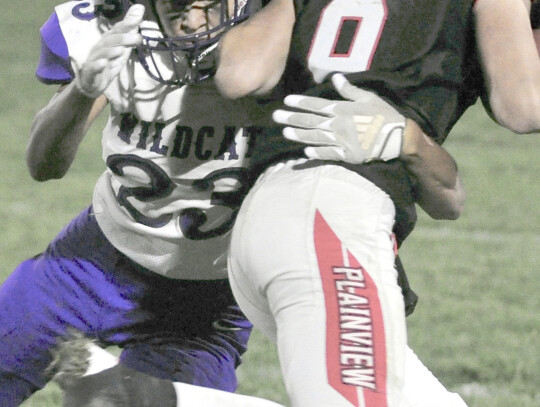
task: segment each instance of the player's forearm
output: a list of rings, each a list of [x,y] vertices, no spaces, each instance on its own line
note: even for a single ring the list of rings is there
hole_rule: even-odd
[[[457,219],[461,214],[464,208],[465,192],[459,176],[457,166],[454,160],[443,148],[427,137],[413,121],[408,120],[404,136],[402,152],[400,157],[405,164],[416,185],[418,201],[417,202],[424,211],[434,219],[446,219],[450,220]]]
[[[474,9],[475,13],[475,26],[478,50],[480,54],[492,117],[501,125],[517,133],[528,133],[540,131],[540,71],[540,61],[531,28],[529,15],[530,1],[516,0],[481,0],[476,2]]]
[[[62,88],[58,93],[54,95],[49,104],[37,113],[32,124],[29,142],[26,152],[26,160],[31,176],[38,181],[44,181],[63,177],[69,168],[75,157],[78,148],[91,123],[107,103],[104,96],[94,99],[88,98],[82,94],[71,84]]]
[[[261,95],[270,91],[278,82],[284,70],[289,50],[295,18],[293,0],[272,0],[270,3],[245,22],[235,27],[225,34],[220,41],[219,50],[219,63],[215,78],[218,89],[225,97],[234,98],[250,95]]]

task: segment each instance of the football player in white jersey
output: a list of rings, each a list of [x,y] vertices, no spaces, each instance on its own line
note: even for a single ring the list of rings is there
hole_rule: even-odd
[[[0,398],[2,406],[16,406],[49,381],[55,371],[50,352],[75,329],[105,346],[121,346],[121,366],[166,379],[232,392],[237,388],[235,369],[241,361],[252,326],[236,305],[227,280],[226,259],[230,230],[249,179],[246,168],[254,135],[262,130],[257,117],[262,109],[251,100],[230,101],[220,96],[209,78],[213,74],[215,48],[220,34],[249,15],[249,2],[203,0],[192,2],[158,0],[131,7],[130,1],[71,1],[57,6],[41,30],[42,46],[37,76],[44,83],[60,84],[60,89],[34,119],[26,159],[32,176],[40,182],[65,175],[89,126],[108,103],[110,115],[102,136],[103,158],[107,168],[95,186],[92,204],[69,223],[42,253],[21,263],[0,287]]]

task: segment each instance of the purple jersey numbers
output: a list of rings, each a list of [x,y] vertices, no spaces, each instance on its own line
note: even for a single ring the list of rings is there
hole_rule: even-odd
[[[73,16],[81,20],[89,21],[96,17],[95,15],[94,8],[89,2],[82,2],[73,7],[73,8],[72,12]]]

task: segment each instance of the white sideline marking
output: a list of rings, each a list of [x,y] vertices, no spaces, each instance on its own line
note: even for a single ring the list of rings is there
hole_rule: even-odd
[[[444,227],[437,228],[429,227],[423,227],[417,226],[411,235],[423,238],[438,239],[445,239],[466,240],[480,242],[488,242],[499,243],[511,241],[520,241],[527,240],[535,243],[540,242],[540,233],[528,232],[501,232],[477,229],[473,231],[464,229],[462,230]]]

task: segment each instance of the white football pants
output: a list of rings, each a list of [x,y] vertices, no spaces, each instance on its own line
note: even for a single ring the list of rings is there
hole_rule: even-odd
[[[407,347],[404,305],[394,266],[394,242],[392,234],[395,213],[393,203],[385,193],[369,181],[344,168],[315,161],[297,160],[274,165],[261,176],[244,201],[234,227],[229,260],[230,281],[238,303],[255,326],[276,343],[285,385],[293,407],[464,407],[464,403],[458,395],[448,392]]]

